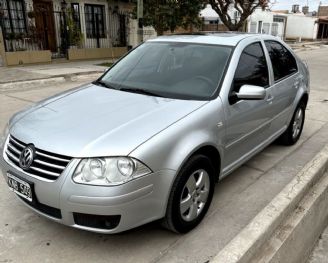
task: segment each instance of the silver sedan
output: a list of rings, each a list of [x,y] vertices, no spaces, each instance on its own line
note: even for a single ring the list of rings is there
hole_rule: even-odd
[[[14,115],[9,122],[0,142],[1,151],[0,160],[3,175],[9,187],[21,201],[36,212],[59,223],[86,230],[103,233],[118,233],[161,218],[165,227],[176,232],[183,233],[195,228],[204,217],[211,203],[215,183],[226,176],[275,140],[287,145],[295,144],[301,135],[309,93],[309,74],[306,65],[279,39],[271,36],[229,33],[166,36],[157,38],[146,42],[131,51],[116,63],[100,78],[92,83],[52,97]]]

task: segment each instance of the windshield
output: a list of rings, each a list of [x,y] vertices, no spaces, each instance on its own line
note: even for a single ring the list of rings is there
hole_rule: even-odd
[[[194,44],[188,43],[147,42],[134,50],[112,67],[101,79],[101,83],[109,87],[130,92],[136,92],[151,95],[170,98],[204,100],[209,99],[214,93],[218,87],[228,61],[231,51],[231,47],[211,45]]]

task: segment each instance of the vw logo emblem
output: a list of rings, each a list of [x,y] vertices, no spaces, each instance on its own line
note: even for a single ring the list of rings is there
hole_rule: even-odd
[[[22,169],[26,169],[30,168],[31,165],[34,159],[35,150],[33,145],[27,145],[23,150],[20,155],[19,162],[19,164]]]

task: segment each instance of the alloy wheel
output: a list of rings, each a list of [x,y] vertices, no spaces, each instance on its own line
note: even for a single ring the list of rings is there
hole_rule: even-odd
[[[293,125],[292,133],[293,139],[296,139],[299,135],[301,131],[303,122],[303,112],[302,108],[298,108],[297,112],[296,113],[294,118]]]
[[[184,187],[182,193],[180,200],[180,213],[183,219],[188,222],[192,221],[198,217],[202,211],[208,199],[210,186],[210,181],[209,174],[203,169],[199,169],[191,174]]]

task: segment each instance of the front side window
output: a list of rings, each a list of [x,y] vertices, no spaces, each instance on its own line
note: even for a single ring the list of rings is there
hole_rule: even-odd
[[[104,5],[97,5],[85,4],[85,16],[86,32],[87,38],[105,38],[105,9]]]
[[[246,47],[242,53],[235,73],[233,84],[233,91],[238,92],[241,86],[246,85],[254,85],[264,87],[269,87],[269,77],[267,64],[266,60],[262,46],[259,41]]]
[[[5,0],[3,3],[4,12],[3,17],[3,23],[4,33],[7,35],[12,35],[26,33],[27,31],[25,13],[25,8],[24,1],[22,0]]]
[[[283,45],[278,42],[274,41],[265,41],[265,44],[269,54],[272,64],[274,76],[274,80],[277,81],[286,77],[296,72],[297,72],[297,64],[295,59],[291,52],[286,49]]]
[[[214,95],[218,88],[225,71],[232,49],[231,47],[223,46],[187,43],[165,42],[149,42],[143,44],[131,52],[108,71],[106,75],[101,80],[113,88],[132,92],[137,89],[147,91],[162,97],[182,99],[208,100]]]

